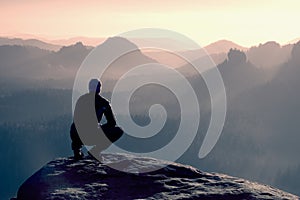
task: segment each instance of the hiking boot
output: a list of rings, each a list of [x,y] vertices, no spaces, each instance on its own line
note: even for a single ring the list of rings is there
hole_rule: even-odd
[[[83,158],[84,156],[84,154],[79,150],[73,151],[74,153],[74,158],[75,160],[79,160]]]

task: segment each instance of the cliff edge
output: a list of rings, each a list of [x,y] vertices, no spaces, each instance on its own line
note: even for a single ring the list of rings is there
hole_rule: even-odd
[[[62,200],[67,199],[298,199],[298,197],[266,185],[264,185],[243,179],[216,173],[206,173],[192,167],[171,162],[151,158],[139,157],[123,154],[103,154],[103,159],[113,165],[122,166],[124,172],[116,170],[89,157],[85,157],[83,160],[77,161],[71,158],[59,158],[48,163],[24,182],[19,189],[17,195],[17,200],[54,199]],[[153,172],[144,173],[140,173],[145,168],[156,167],[167,164],[167,166]]]

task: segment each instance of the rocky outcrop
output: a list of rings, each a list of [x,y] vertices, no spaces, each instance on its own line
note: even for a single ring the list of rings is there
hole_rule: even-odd
[[[123,171],[119,171],[99,162],[90,157],[86,157],[82,160],[76,161],[71,158],[59,158],[48,163],[23,183],[19,189],[17,196],[17,200],[54,199],[58,199],[62,200],[67,199],[298,199],[298,197],[271,187],[242,179],[215,173],[206,173],[192,167],[175,163],[148,158],[122,154],[103,154],[104,163],[121,166]],[[166,166],[156,171],[145,173],[140,173],[146,169],[159,167]]]

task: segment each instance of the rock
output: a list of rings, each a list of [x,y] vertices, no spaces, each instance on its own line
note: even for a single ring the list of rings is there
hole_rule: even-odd
[[[99,162],[90,157],[86,157],[82,160],[76,161],[71,158],[59,158],[48,163],[23,183],[18,191],[17,200],[54,199],[64,200],[65,199],[298,199],[298,197],[269,186],[217,173],[209,173],[203,172],[190,166],[175,163],[151,158],[139,157],[123,154],[103,154],[104,163],[121,166],[125,172],[119,171]],[[166,165],[166,166],[156,171],[145,173],[140,173],[145,169],[154,168]],[[128,171],[135,172],[130,174]]]

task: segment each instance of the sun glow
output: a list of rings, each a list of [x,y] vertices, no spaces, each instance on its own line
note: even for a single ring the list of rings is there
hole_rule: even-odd
[[[209,43],[222,39],[231,40],[245,46],[249,46],[273,40],[283,44],[300,36],[300,28],[295,23],[300,17],[300,13],[297,9],[300,5],[299,1],[290,0],[282,1],[270,1],[272,0],[246,2],[230,0],[224,1],[195,1],[191,0],[183,1],[161,1],[155,0],[150,2],[134,0],[132,1],[88,1],[88,3],[81,1],[42,1],[31,0],[27,1],[0,1],[0,18],[1,36],[9,36],[29,34],[37,36],[42,36],[49,39],[80,36],[93,37],[106,37],[115,35],[129,30],[148,27],[162,28],[176,31],[191,37],[201,45],[206,45]]]

